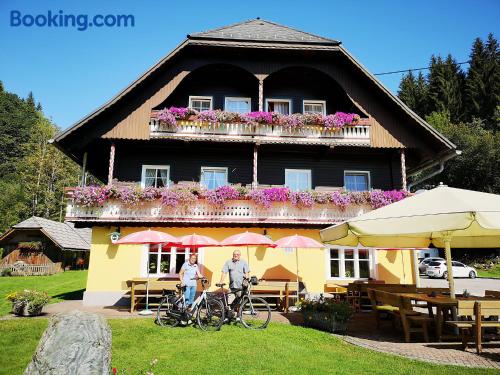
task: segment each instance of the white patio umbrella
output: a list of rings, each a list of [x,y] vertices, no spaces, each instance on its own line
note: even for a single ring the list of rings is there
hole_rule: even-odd
[[[451,262],[451,247],[464,248],[491,248],[500,247],[500,195],[453,188],[445,186],[440,186],[434,189],[418,194],[389,205],[359,216],[340,224],[332,226],[319,232],[323,242],[340,245],[355,246],[360,243],[364,246],[387,248],[417,248],[428,247],[431,243],[437,247],[444,247],[447,261],[447,270],[451,296],[455,299],[455,290]]]

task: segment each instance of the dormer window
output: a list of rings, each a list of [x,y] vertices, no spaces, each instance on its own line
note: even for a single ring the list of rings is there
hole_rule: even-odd
[[[303,113],[305,114],[310,113],[314,113],[322,115],[326,115],[326,103],[325,101],[315,100],[304,100],[303,103]]]
[[[251,110],[251,98],[231,97],[226,97],[225,100],[225,111],[238,113],[243,114],[249,113]]]
[[[289,99],[266,99],[266,111],[269,112],[275,112],[283,115],[287,115],[291,114],[291,100]]]
[[[209,96],[189,96],[189,108],[191,108],[199,112],[210,110],[213,108],[212,101],[213,103],[213,98]]]

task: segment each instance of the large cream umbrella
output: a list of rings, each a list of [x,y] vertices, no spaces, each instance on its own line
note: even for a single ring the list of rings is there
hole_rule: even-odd
[[[359,243],[365,246],[387,248],[417,248],[428,247],[431,243],[437,247],[444,247],[447,261],[447,270],[451,296],[456,297],[451,264],[451,246],[458,248],[491,248],[500,247],[500,195],[491,194],[442,186],[434,189],[418,194],[381,208],[372,211],[337,225],[332,226],[319,232],[323,242],[340,245],[355,246]]]

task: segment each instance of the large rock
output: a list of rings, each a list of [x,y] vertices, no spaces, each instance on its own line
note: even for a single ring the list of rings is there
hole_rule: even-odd
[[[104,318],[98,315],[74,310],[69,313],[64,313],[56,315],[50,320],[49,324],[40,341],[37,349],[31,361],[24,372],[25,375],[62,375],[83,374],[87,375],[94,374],[109,374],[111,359],[111,348],[112,336],[110,327]]]

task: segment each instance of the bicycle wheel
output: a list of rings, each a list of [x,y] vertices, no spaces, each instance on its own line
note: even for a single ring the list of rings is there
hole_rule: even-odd
[[[200,328],[205,331],[218,331],[222,325],[224,321],[224,308],[223,304],[219,301],[214,299],[204,299],[201,303],[198,309],[197,314],[197,322]]]
[[[271,318],[271,312],[270,308],[268,304],[263,298],[256,297],[250,296],[252,297],[245,296],[243,299],[238,312],[238,316],[243,326],[249,329],[263,329],[267,327]]]
[[[177,326],[181,321],[171,313],[175,312],[177,310],[175,305],[177,297],[173,295],[170,295],[162,298],[158,307],[157,312],[156,322],[161,326],[169,327],[173,327]]]

